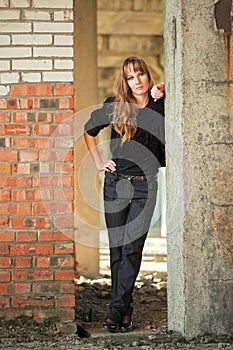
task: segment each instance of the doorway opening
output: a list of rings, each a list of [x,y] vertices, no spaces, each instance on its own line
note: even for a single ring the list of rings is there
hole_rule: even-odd
[[[94,1],[75,1],[75,27],[74,31],[75,71],[75,110],[79,112],[96,104],[100,104],[109,96],[113,95],[112,86],[117,71],[123,59],[128,56],[135,55],[143,57],[150,67],[155,82],[163,82],[163,16],[162,1],[153,0],[149,2],[140,2],[136,5],[133,1],[117,2],[108,2],[101,0]],[[80,220],[76,220],[76,272],[80,275],[88,276],[109,275],[109,252],[101,200],[101,196],[93,200],[95,208],[86,204],[79,190],[78,176],[81,162],[86,155],[87,150],[82,137],[78,137],[75,146],[75,172],[76,176],[75,207],[76,217],[82,218],[81,222],[88,222],[92,224],[85,230],[84,226],[80,224]],[[148,237],[145,244],[141,270],[144,275],[155,271],[166,272],[166,226],[164,221],[165,215],[165,176],[163,168],[159,176],[159,186],[157,203]],[[79,118],[80,113],[77,114],[75,130],[80,129],[80,126],[89,115]],[[96,178],[96,171],[89,162],[87,177]],[[97,177],[97,187],[100,194],[103,184],[103,174]],[[108,137],[108,129],[99,136],[99,144],[103,143]],[[85,244],[88,236],[94,237],[94,244]]]

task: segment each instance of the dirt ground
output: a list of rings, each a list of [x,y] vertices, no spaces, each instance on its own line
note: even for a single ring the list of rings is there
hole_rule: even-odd
[[[167,309],[166,284],[167,276],[165,272],[155,272],[157,273],[141,276],[139,277],[134,288],[133,299],[133,322],[135,331],[153,330],[157,330],[160,332],[165,332],[167,328]],[[102,324],[109,310],[109,305],[111,293],[110,279],[109,276],[95,280],[81,279],[81,281],[77,281],[76,290],[76,316],[79,324],[89,332],[92,334],[100,332]]]
[[[22,317],[16,320],[6,321],[0,318],[0,350],[72,350],[77,349],[88,350],[97,349],[102,350],[139,349],[143,350],[188,349],[202,350],[209,349],[219,349],[233,350],[233,339],[228,337],[215,337],[206,335],[195,339],[187,340],[178,334],[167,331],[166,285],[166,274],[158,272],[152,275],[142,276],[137,282],[134,291],[134,312],[133,316],[134,330],[126,334],[117,333],[111,334],[101,331],[101,326],[107,312],[110,298],[110,281],[109,277],[90,280],[82,278],[76,281],[76,303],[77,333],[66,335],[60,333],[60,323],[54,319],[44,321],[39,323],[32,319],[27,317]]]

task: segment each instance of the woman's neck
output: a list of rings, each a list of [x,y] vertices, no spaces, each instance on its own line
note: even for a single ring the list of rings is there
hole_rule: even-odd
[[[143,108],[147,105],[149,101],[149,97],[147,93],[146,95],[138,96],[135,98],[136,104],[137,104],[139,108]]]

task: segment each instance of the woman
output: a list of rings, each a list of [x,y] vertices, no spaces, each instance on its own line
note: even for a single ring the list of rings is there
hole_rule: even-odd
[[[84,135],[87,146],[90,151],[98,171],[105,171],[104,190],[105,218],[109,236],[112,291],[110,309],[102,328],[111,332],[120,331],[124,332],[132,330],[132,295],[134,286],[140,267],[143,248],[150,224],[156,202],[158,168],[165,165],[164,136],[164,100],[163,96],[164,84],[159,84],[153,87],[153,81],[147,65],[140,57],[132,56],[124,60],[120,69],[114,85],[116,94],[106,100],[102,108],[95,110],[86,124]],[[112,154],[112,159],[103,162],[96,146],[96,137],[102,128],[112,125],[110,146]]]

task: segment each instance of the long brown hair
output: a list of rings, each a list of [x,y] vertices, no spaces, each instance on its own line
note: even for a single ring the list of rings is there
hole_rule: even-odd
[[[117,77],[114,83],[115,96],[115,100],[114,107],[112,115],[112,125],[116,131],[120,134],[123,143],[126,139],[131,139],[135,135],[137,128],[137,121],[136,117],[138,112],[138,108],[127,81],[127,69],[131,66],[135,72],[140,71],[147,75],[149,83],[149,87],[152,88],[153,82],[151,74],[149,69],[147,65],[143,59],[137,56],[130,56],[124,60],[121,66]]]

